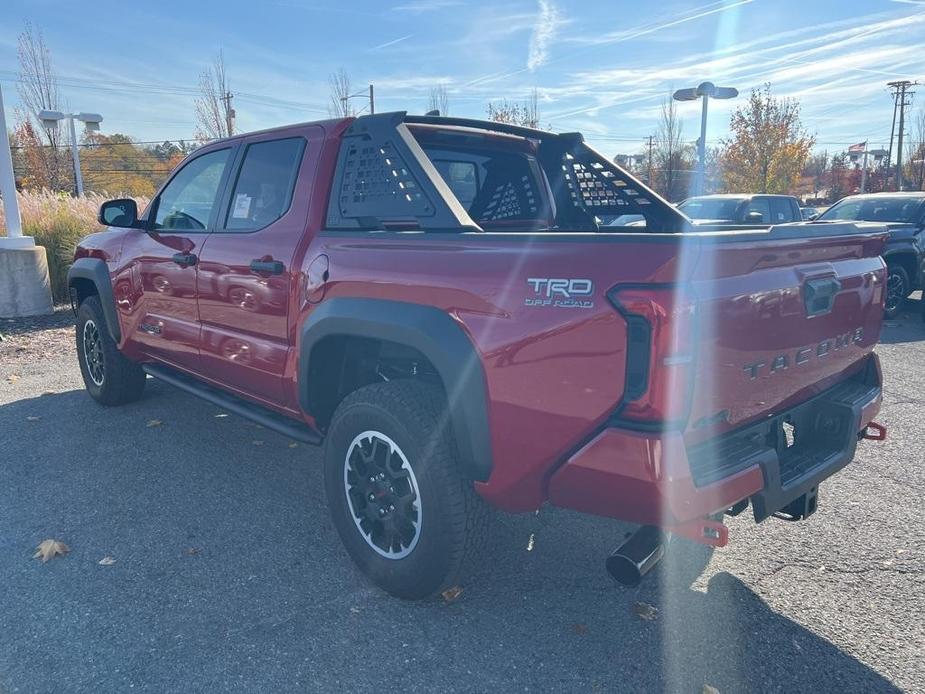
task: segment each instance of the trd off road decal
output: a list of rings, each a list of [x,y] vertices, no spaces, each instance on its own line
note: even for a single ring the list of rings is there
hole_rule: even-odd
[[[593,282],[589,279],[541,278],[528,278],[527,282],[532,291],[532,295],[525,298],[524,305],[529,306],[588,309],[593,308]]]

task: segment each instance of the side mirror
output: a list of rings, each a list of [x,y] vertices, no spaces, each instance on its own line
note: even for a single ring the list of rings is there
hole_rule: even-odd
[[[132,199],[116,199],[104,202],[101,206],[99,211],[98,218],[99,223],[105,226],[109,226],[125,228],[137,228],[140,226],[138,216],[137,203]]]
[[[764,217],[763,213],[756,211],[751,211],[746,214],[746,222],[753,224],[760,224],[764,223]]]

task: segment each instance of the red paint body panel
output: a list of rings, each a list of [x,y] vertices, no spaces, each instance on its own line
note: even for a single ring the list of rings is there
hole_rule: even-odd
[[[131,359],[165,361],[250,399],[314,425],[313,413],[299,410],[298,339],[300,327],[319,304],[336,296],[387,299],[436,307],[453,317],[474,345],[484,367],[493,468],[489,479],[475,487],[493,505],[512,511],[533,510],[546,501],[592,513],[644,523],[679,524],[729,506],[761,489],[765,481],[757,465],[699,489],[693,484],[686,449],[801,402],[860,371],[878,338],[883,304],[882,235],[864,234],[833,238],[731,240],[722,234],[586,233],[518,233],[324,232],[325,217],[341,136],[351,120],[293,127],[230,141],[235,145],[262,138],[306,137],[308,141],[291,210],[273,224],[252,234],[208,234],[169,238],[134,230],[90,236],[77,252],[104,256],[110,267],[123,337],[120,347]],[[607,423],[624,398],[627,358],[627,321],[606,296],[611,287],[622,285],[675,285],[679,301],[696,307],[693,386],[676,388],[690,413],[686,425],[666,435],[634,432]],[[533,305],[530,277],[588,279],[595,288],[584,309]],[[806,279],[834,277],[842,284],[832,313],[807,320],[801,289]],[[247,265],[259,257],[282,261],[286,272],[271,278],[253,274]],[[170,267],[170,255],[189,246],[201,256],[198,269]],[[861,329],[858,338],[818,352],[822,344]],[[141,330],[149,320],[163,323],[159,337]],[[783,354],[787,367],[769,368]]]

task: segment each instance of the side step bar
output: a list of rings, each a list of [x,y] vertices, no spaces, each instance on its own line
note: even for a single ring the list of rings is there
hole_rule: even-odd
[[[318,432],[296,421],[197,380],[165,366],[149,364],[141,366],[147,374],[200,398],[234,414],[250,420],[291,439],[311,445],[321,445],[323,438]]]

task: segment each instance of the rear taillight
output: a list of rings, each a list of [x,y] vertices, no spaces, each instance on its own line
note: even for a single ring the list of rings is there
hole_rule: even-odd
[[[691,293],[682,287],[673,286],[617,286],[608,293],[610,300],[625,319],[627,326],[626,372],[623,398],[616,414],[618,418],[627,422],[648,425],[667,425],[682,424],[686,421],[689,411],[695,364],[694,357],[695,305]]]

